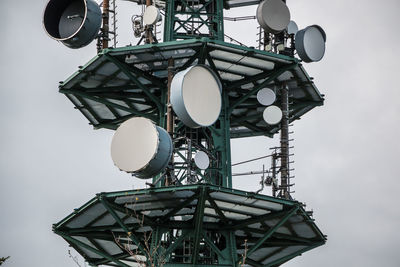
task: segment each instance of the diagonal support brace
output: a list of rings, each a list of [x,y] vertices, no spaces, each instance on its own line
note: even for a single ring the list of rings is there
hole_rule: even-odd
[[[262,237],[249,249],[247,253],[247,257],[248,257],[258,249],[266,240],[272,236],[274,232],[286,222],[292,215],[296,213],[299,208],[298,206],[295,206],[276,224],[271,228],[270,228],[266,234]]]
[[[104,197],[105,196],[100,195],[99,198],[100,201],[107,210],[121,227],[127,234],[127,235],[135,244],[142,253],[146,256],[147,254],[144,249],[142,245],[138,239],[134,236],[128,228],[122,221],[118,215],[116,213],[110,206],[108,202]]]
[[[153,94],[149,92],[148,88],[141,83],[131,72],[127,67],[118,60],[107,54],[104,54],[104,57],[109,61],[116,65],[125,75],[141,89],[142,89],[145,94],[154,102],[159,110],[160,111],[162,111],[162,106],[160,102]]]

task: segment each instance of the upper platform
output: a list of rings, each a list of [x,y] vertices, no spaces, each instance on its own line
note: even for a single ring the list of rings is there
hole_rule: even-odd
[[[103,128],[116,129],[120,123],[133,116],[140,116],[149,118],[162,126],[166,109],[168,59],[174,58],[174,71],[178,72],[194,64],[205,64],[211,67],[221,81],[225,97],[224,101],[230,117],[230,133],[232,138],[263,135],[271,136],[279,130],[279,125],[270,126],[265,123],[262,117],[264,107],[257,102],[256,95],[260,89],[284,83],[288,85],[291,104],[289,117],[290,121],[294,121],[315,107],[323,104],[323,97],[298,60],[291,57],[275,54],[249,47],[236,45],[216,40],[203,38],[124,47],[113,49],[105,49],[66,80],[60,84],[60,92],[65,94],[90,122],[95,128]],[[280,97],[278,89],[278,102]]]

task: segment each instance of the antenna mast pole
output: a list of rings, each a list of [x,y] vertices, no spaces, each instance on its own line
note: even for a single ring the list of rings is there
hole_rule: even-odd
[[[102,21],[103,25],[102,32],[103,37],[102,40],[102,49],[108,48],[109,32],[109,0],[103,0],[103,6]]]
[[[288,131],[289,125],[289,112],[288,93],[289,89],[287,85],[283,84],[281,88],[281,105],[283,116],[282,115],[281,126],[280,144],[281,148],[281,189],[280,193],[282,198],[290,199],[290,193],[288,189],[289,187],[289,129]]]
[[[146,25],[145,28],[145,39],[146,43],[150,43],[150,44],[154,42],[153,32],[153,26],[151,25]],[[147,0],[145,1],[146,7],[153,5],[152,4],[152,0]]]
[[[171,102],[170,101],[171,89],[171,85],[174,74],[174,60],[172,57],[168,59],[168,72],[167,89],[168,87],[167,96],[167,113],[166,117],[167,121],[166,126],[167,124],[167,132],[170,134],[171,138],[174,138],[174,120]],[[166,186],[170,185],[173,181],[174,171],[173,164],[174,166],[174,157],[172,156],[170,160],[170,164],[172,169],[167,170],[167,177],[165,183]]]

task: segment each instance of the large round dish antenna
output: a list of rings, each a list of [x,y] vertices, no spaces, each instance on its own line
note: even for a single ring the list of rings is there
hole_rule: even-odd
[[[274,91],[268,88],[264,88],[260,90],[259,90],[257,94],[257,99],[260,104],[266,106],[272,105],[275,101],[276,99],[276,95]]]
[[[275,125],[279,123],[282,120],[283,114],[280,108],[276,106],[272,105],[273,106],[269,106],[264,110],[263,115],[263,117],[265,121],[268,125]]]
[[[128,120],[121,124],[116,131],[113,137],[111,145],[111,156],[114,163],[120,170],[130,173],[132,173],[139,178],[150,178],[159,173],[166,167],[171,157],[173,149],[172,141],[168,133],[162,128],[155,125],[151,120],[140,117],[136,117]]]
[[[297,51],[299,56],[303,61],[308,63],[311,62],[316,62],[321,60],[324,55],[325,51],[326,35],[324,31],[320,26],[316,25],[312,25],[305,28],[305,29],[298,31],[295,37],[295,47]]]
[[[152,25],[156,24],[161,18],[161,15],[160,10],[156,7],[152,5],[151,5],[147,7],[143,15],[143,21],[145,25]]]
[[[257,11],[257,15],[256,15],[258,22],[263,29],[268,33],[276,34],[286,29],[290,21],[290,12],[286,4],[281,0],[265,0],[258,5]]]
[[[80,48],[87,45],[98,36],[97,35],[101,26],[102,14],[99,6],[94,0],[50,0],[45,9],[43,17],[43,25],[48,35],[52,38],[61,42],[68,47],[73,48]]]
[[[204,127],[212,125],[218,118],[221,110],[221,85],[219,80],[213,71],[204,65],[196,65],[189,68],[176,74],[173,79],[171,85],[171,103],[174,111],[182,122],[187,126],[193,128]]]

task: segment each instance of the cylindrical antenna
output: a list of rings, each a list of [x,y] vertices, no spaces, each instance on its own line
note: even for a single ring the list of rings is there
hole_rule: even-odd
[[[288,166],[289,164],[289,129],[288,131],[289,125],[289,114],[288,93],[289,89],[287,85],[283,84],[281,88],[281,107],[283,115],[282,117],[281,124],[280,147],[281,145],[281,197],[288,199],[290,198],[288,187],[289,187],[289,181],[288,183],[289,175],[289,170]]]
[[[272,168],[271,166],[272,172],[272,191],[273,197],[276,197],[277,188],[276,179],[276,170],[277,156],[276,149],[272,155]]]
[[[172,57],[168,59],[168,74],[167,89],[168,87],[167,94],[167,131],[170,135],[172,139],[173,138],[174,126],[174,120],[171,103],[170,101],[171,89],[171,85],[174,74],[173,70],[174,68],[174,60]],[[165,183],[166,186],[170,185],[174,179],[174,158],[172,155],[170,162],[171,167],[172,165],[172,169],[168,170],[167,173],[167,177]]]
[[[109,32],[109,0],[103,0],[103,9],[102,20],[103,24],[102,31],[103,35],[102,42],[102,49],[108,48]]]
[[[167,131],[169,134],[170,132],[171,138],[174,130],[173,128],[174,124],[173,121],[174,121],[170,99],[171,93],[171,85],[174,74],[173,72],[174,64],[174,60],[172,57],[168,59],[168,82],[167,87],[168,85],[167,100]]]
[[[153,28],[153,26],[151,25],[146,25],[145,28],[146,29],[145,32],[145,39],[146,43],[152,43],[154,42],[153,37],[153,32],[152,34]],[[146,7],[151,6],[152,4],[152,0],[146,0]]]

